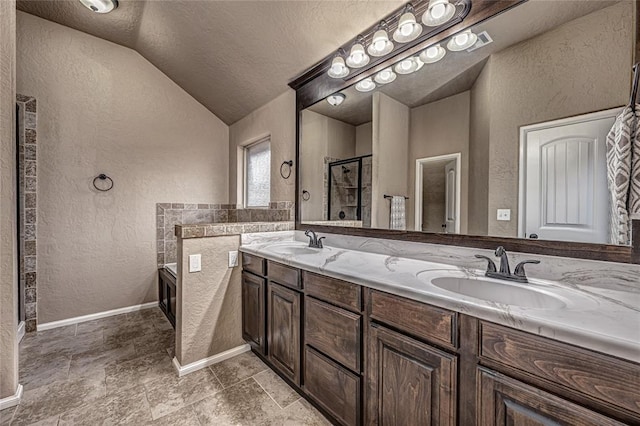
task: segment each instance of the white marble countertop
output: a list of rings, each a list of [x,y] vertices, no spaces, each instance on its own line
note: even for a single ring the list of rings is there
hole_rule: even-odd
[[[583,290],[577,286],[531,278],[529,284],[521,284],[498,281],[508,285],[523,286],[551,296],[565,306],[561,308],[538,308],[518,306],[479,299],[448,291],[431,283],[432,279],[440,277],[483,279],[484,271],[439,263],[328,246],[322,249],[303,249],[307,243],[294,241],[293,232],[287,236],[283,233],[270,237],[265,233],[260,237],[243,239],[242,251],[305,270],[329,276],[444,308],[510,327],[640,363],[640,292],[629,292],[618,289],[593,289]],[[285,252],[292,246],[299,247],[294,254]],[[532,305],[530,298],[519,305]]]

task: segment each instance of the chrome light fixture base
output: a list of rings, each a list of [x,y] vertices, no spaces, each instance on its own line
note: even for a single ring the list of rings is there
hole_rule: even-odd
[[[371,77],[369,77],[360,81],[355,85],[355,89],[360,92],[369,92],[375,89],[376,85],[373,81]]]
[[[327,97],[326,99],[329,104],[333,106],[338,106],[342,104],[346,98],[346,96],[342,93],[336,93]]]
[[[431,46],[426,49],[420,53],[419,57],[422,62],[426,64],[431,64],[439,61],[444,58],[446,54],[446,50],[439,44]]]

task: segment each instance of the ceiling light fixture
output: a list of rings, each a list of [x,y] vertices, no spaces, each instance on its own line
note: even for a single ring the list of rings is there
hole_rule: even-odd
[[[118,0],[79,0],[83,5],[94,12],[103,14],[110,12],[118,7]]]
[[[369,77],[362,80],[355,85],[355,89],[359,91],[360,92],[368,92],[373,90],[376,88],[376,84],[373,82],[372,78]]]
[[[430,0],[427,10],[422,17],[422,21],[424,25],[431,27],[439,26],[449,21],[455,13],[455,6],[448,1],[450,0]]]
[[[402,75],[410,74],[416,71],[421,67],[416,57],[410,57],[401,61],[394,66],[395,72]]]
[[[465,50],[469,48],[475,44],[478,38],[471,30],[466,30],[452,37],[450,41],[448,42],[447,47],[450,51],[460,51]]]
[[[328,103],[333,106],[338,106],[342,104],[346,98],[346,96],[342,93],[336,93],[332,95],[331,95],[326,98]]]
[[[330,67],[328,71],[328,75],[332,78],[343,78],[347,76],[350,72],[349,68],[345,65],[345,61],[341,55],[341,48],[338,53],[333,59]]]
[[[429,64],[437,62],[441,60],[446,54],[446,49],[442,48],[440,44],[435,45],[431,46],[420,53],[419,57],[422,62]]]
[[[422,26],[417,22],[414,14],[414,10],[411,4],[407,4],[404,11],[399,20],[397,29],[393,32],[393,39],[400,43],[407,43],[419,37],[422,32]]]
[[[396,78],[397,76],[391,68],[387,68],[377,73],[374,78],[375,82],[382,85],[387,84],[393,82]]]
[[[356,40],[354,44],[351,48],[350,53],[346,60],[347,65],[352,68],[360,68],[367,65],[371,59],[364,50],[365,41],[363,36],[359,35]]]
[[[371,45],[369,46],[367,51],[371,55],[376,57],[383,56],[389,53],[393,50],[394,46],[392,42],[389,39],[387,31],[387,24],[384,20],[379,24],[378,28],[374,34]]]

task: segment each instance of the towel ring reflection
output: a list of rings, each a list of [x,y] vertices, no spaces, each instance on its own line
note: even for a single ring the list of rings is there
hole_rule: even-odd
[[[93,185],[95,189],[102,192],[106,192],[112,189],[114,185],[113,181],[110,177],[105,174],[100,174],[93,179]],[[104,188],[99,187],[97,184],[98,181],[106,181],[108,186]]]
[[[292,170],[293,160],[288,160],[290,161],[285,161],[281,164],[280,168],[280,172],[281,176],[285,179],[287,179],[291,176]],[[288,167],[288,172],[285,177],[285,173],[283,172],[283,168],[286,164]]]
[[[302,197],[303,201],[307,201],[309,200],[311,196],[309,192],[310,191],[304,190],[302,192]]]

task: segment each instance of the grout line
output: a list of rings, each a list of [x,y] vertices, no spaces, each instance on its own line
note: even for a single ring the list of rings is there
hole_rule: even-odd
[[[303,399],[297,392],[293,391],[297,396],[298,394],[298,399],[296,399],[296,400],[285,407],[283,409],[285,410],[293,405]]]
[[[274,402],[282,411],[284,409],[262,385],[255,379],[255,375],[251,377],[259,386]]]

